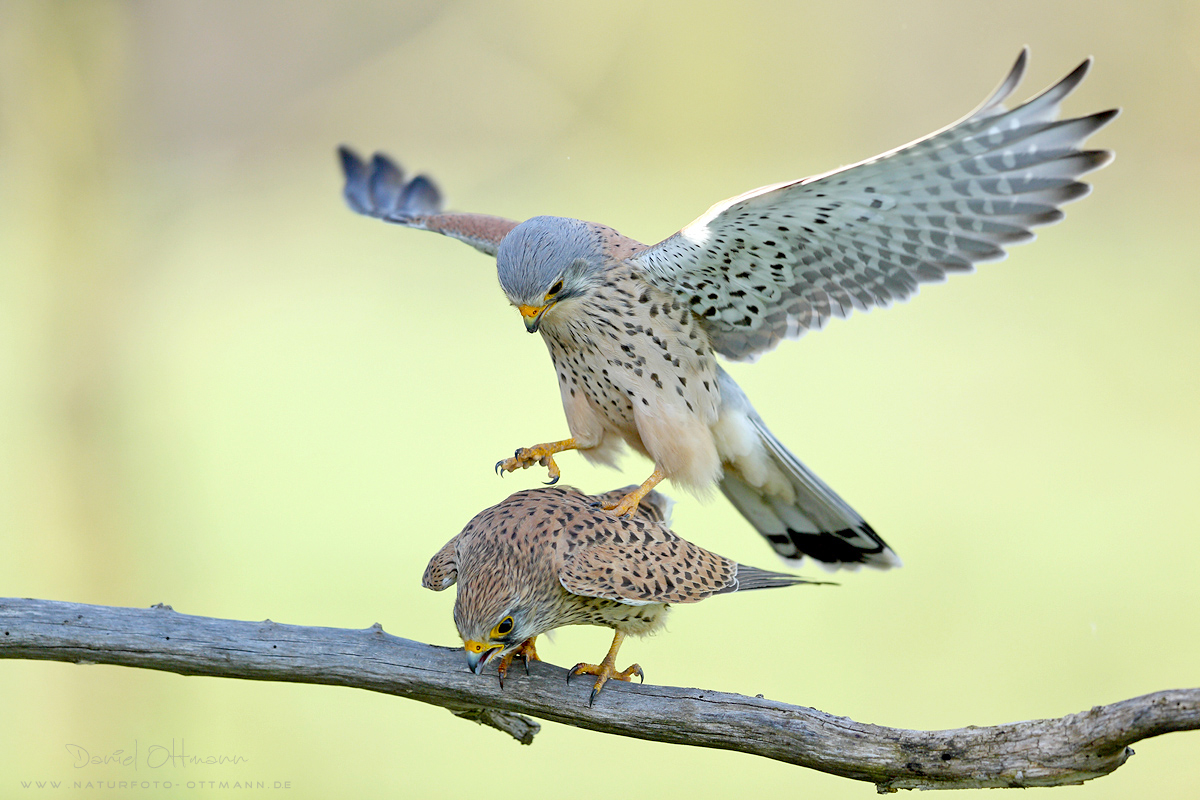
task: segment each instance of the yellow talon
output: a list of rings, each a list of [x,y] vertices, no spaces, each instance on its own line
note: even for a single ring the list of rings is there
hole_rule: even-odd
[[[549,479],[546,485],[552,485],[558,482],[561,473],[553,457],[557,453],[578,448],[577,442],[572,438],[566,440],[541,444],[528,448],[519,448],[511,458],[502,460],[496,463],[495,470],[502,477],[505,473],[527,468],[536,465],[545,466],[548,470]]]
[[[575,675],[586,674],[598,676],[589,698],[589,706],[593,705],[595,700],[608,680],[615,679],[629,682],[635,675],[644,683],[644,674],[640,666],[636,663],[622,671],[615,671],[615,661],[617,652],[625,636],[622,632],[616,631],[613,642],[606,656],[599,665],[583,663],[576,664],[567,674],[567,683]]]
[[[503,656],[497,666],[498,674],[501,688],[503,688],[504,679],[513,660],[518,657],[523,661],[526,674],[530,674],[528,668],[530,661],[541,661],[536,651],[535,644],[536,636],[529,638],[516,648]]]
[[[622,498],[612,506],[603,506],[605,510],[612,512],[614,516],[632,516],[636,511],[642,499],[659,483],[667,477],[661,467],[657,467],[650,477],[637,488]]]

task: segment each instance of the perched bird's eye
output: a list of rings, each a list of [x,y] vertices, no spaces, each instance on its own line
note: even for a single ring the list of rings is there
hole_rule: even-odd
[[[513,630],[514,626],[513,618],[510,616],[503,619],[492,631],[492,638],[496,638],[507,635]]]
[[[561,278],[555,282],[550,289],[547,295],[547,299],[551,297],[558,294],[563,288],[563,281]]]

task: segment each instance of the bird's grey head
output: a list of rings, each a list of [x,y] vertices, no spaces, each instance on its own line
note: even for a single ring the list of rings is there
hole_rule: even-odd
[[[544,317],[560,304],[585,295],[600,279],[606,259],[604,229],[579,220],[557,217],[542,216],[529,219],[517,226],[505,236],[498,249],[497,264],[499,283],[510,301],[521,312],[530,333],[537,331]]]

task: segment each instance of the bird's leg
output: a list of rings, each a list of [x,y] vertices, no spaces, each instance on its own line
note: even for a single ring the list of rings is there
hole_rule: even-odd
[[[516,649],[515,654],[521,656],[526,663],[526,668],[529,662],[534,661],[541,661],[535,647],[535,643],[536,635],[528,639],[524,642]]]
[[[533,661],[541,661],[535,647],[535,643],[536,635],[526,640],[510,654],[514,657],[520,657],[524,665],[526,674],[529,675],[529,663]]]
[[[596,698],[607,681],[612,678],[624,681],[631,681],[634,674],[644,683],[644,674],[640,666],[636,663],[624,670],[619,672],[615,670],[616,655],[625,636],[624,632],[616,631],[613,642],[606,656],[599,665],[586,664],[581,662],[568,671],[567,678],[568,684],[572,676],[583,674],[595,675],[597,678],[589,699],[589,706],[593,705]]]
[[[562,441],[539,444],[529,448],[518,448],[513,457],[499,461],[495,466],[496,471],[502,478],[504,473],[539,465],[547,467],[550,480],[545,483],[550,486],[558,482],[561,473],[553,457],[555,453],[571,450],[578,449],[579,445],[573,437]]]
[[[522,644],[505,654],[501,659],[497,667],[501,688],[503,688],[504,679],[514,658],[520,657],[524,663],[526,674],[529,674],[528,667],[530,661],[541,661],[536,651],[534,643],[536,636],[526,639]]]
[[[613,512],[613,516],[632,516],[637,509],[640,502],[657,484],[667,477],[661,467],[656,466],[656,468],[649,478],[636,489],[626,495],[612,506],[603,506],[605,510]]]

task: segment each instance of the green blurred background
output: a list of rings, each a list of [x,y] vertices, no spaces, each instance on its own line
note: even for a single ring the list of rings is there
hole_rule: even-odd
[[[163,601],[188,614],[385,630],[419,640],[455,645],[451,596],[419,588],[425,561],[477,511],[541,479],[531,471],[497,480],[490,466],[515,448],[566,433],[548,357],[498,291],[491,262],[460,243],[354,216],[342,205],[334,145],[383,150],[438,179],[455,207],[523,219],[545,213],[599,220],[647,243],[664,238],[723,197],[864,158],[930,132],[969,111],[997,84],[1025,43],[1033,49],[1023,100],[1093,53],[1097,65],[1065,110],[1075,115],[1121,105],[1125,114],[1092,141],[1119,154],[1065,221],[1002,263],[925,290],[908,307],[856,316],[733,371],[779,437],[865,515],[906,561],[901,571],[841,575],[842,586],[719,598],[675,611],[667,632],[623,647],[653,681],[757,694],[889,726],[939,728],[1057,716],[1160,689],[1200,685],[1200,378],[1200,229],[1195,187],[1200,180],[1200,7],[1194,2],[848,3],[581,3],[3,2],[0,20],[0,594],[140,607]],[[608,737],[549,724],[528,749],[434,707],[347,689],[196,678],[102,666],[0,661],[0,797],[24,797],[19,781],[147,779],[118,767],[71,768],[68,742],[100,753],[184,738],[189,753],[241,755],[241,767],[191,767],[151,779],[289,781],[295,797],[457,796],[510,791],[531,799],[577,793],[666,798],[757,796],[869,797],[873,787],[741,755]],[[1148,740],[1116,775],[1058,793],[1075,798],[1194,797],[1200,778],[1200,733]],[[676,530],[734,559],[773,568],[773,554],[726,504],[676,494]],[[620,475],[564,455],[565,482],[600,491],[644,478],[649,464],[631,456]],[[601,657],[607,631],[565,629],[541,653],[559,665]]]

